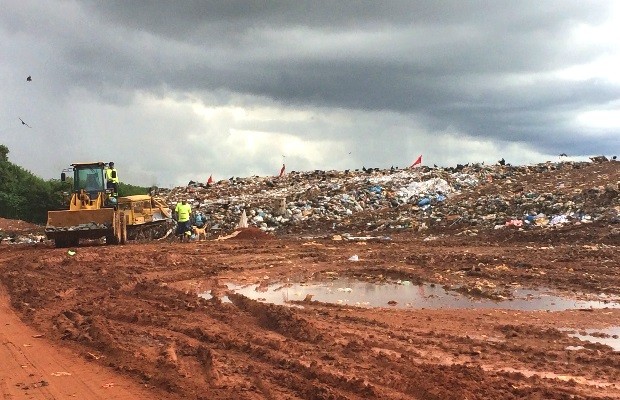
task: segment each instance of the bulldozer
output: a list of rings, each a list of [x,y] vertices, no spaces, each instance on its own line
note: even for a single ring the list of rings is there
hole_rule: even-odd
[[[118,198],[118,209],[123,215],[125,219],[126,231],[126,240],[138,240],[142,239],[146,240],[159,239],[168,235],[174,226],[172,219],[172,213],[163,200],[159,198],[148,195],[133,195]]]
[[[70,168],[62,172],[61,181],[67,181],[67,172],[73,172],[73,184],[68,203],[68,209],[57,211],[49,211],[45,231],[47,238],[54,241],[56,247],[70,247],[79,246],[80,240],[105,238],[106,244],[124,244],[129,239],[153,239],[165,236],[170,230],[172,223],[170,210],[166,206],[163,200],[146,195],[115,197],[112,189],[106,189],[105,174],[106,162],[89,162],[87,163],[73,163]]]

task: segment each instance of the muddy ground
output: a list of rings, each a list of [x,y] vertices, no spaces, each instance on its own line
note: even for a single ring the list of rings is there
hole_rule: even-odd
[[[620,399],[620,353],[609,346],[580,340],[568,334],[620,326],[620,310],[614,301],[600,308],[560,310],[458,309],[403,308],[393,302],[378,308],[322,303],[306,298],[287,305],[274,305],[229,292],[225,284],[258,284],[258,292],[273,284],[324,282],[347,276],[378,284],[390,281],[428,283],[473,297],[509,298],[514,288],[545,288],[568,298],[593,299],[605,294],[605,300],[620,298],[620,261],[618,225],[596,222],[556,228],[486,231],[473,236],[427,232],[402,232],[389,235],[389,240],[336,240],[330,235],[267,236],[251,229],[227,240],[184,243],[161,242],[106,246],[95,243],[78,248],[73,255],[48,243],[3,245],[0,251],[0,280],[12,307],[28,327],[38,333],[20,340],[25,343],[36,342],[37,350],[30,359],[49,351],[62,351],[72,361],[72,376],[51,376],[32,362],[30,374],[24,375],[25,366],[0,368],[3,398],[47,398],[266,399]],[[93,367],[115,383],[76,392],[69,390],[81,373]],[[2,346],[20,347],[19,339],[11,339],[8,324],[0,329],[5,335]],[[197,295],[209,291],[213,296],[207,300]],[[360,261],[348,260],[356,254]]]

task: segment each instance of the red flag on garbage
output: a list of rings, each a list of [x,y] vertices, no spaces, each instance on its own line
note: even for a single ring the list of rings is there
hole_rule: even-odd
[[[209,184],[213,183],[213,179],[211,174],[207,181],[207,184]]]
[[[422,163],[422,155],[420,155],[413,163],[411,166],[411,168],[417,165]]]
[[[283,175],[285,172],[285,164],[283,164],[279,174],[279,177],[283,176]]]

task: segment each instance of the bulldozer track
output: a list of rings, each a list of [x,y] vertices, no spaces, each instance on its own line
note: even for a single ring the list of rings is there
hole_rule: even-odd
[[[140,241],[143,240],[152,240],[164,238],[168,233],[171,228],[174,225],[172,221],[167,220],[164,220],[142,225],[127,226],[127,239],[130,240]]]

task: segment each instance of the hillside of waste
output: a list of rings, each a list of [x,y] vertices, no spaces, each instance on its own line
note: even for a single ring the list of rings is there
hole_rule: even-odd
[[[204,214],[211,236],[236,229],[245,211],[248,225],[279,234],[367,234],[406,230],[417,231],[451,230],[457,233],[474,234],[479,230],[508,229],[551,229],[562,226],[593,223],[614,224],[620,223],[620,162],[598,158],[591,162],[550,162],[525,166],[469,164],[446,168],[380,169],[292,172],[280,177],[235,177],[208,185],[192,181],[187,186],[155,190],[173,207],[180,198],[186,197],[194,209]]]

